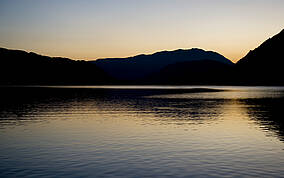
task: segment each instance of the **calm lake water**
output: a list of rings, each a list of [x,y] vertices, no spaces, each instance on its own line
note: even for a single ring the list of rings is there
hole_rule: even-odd
[[[0,92],[0,177],[168,177],[279,177],[284,176],[284,88],[280,87],[193,87],[117,86],[100,86],[98,87],[1,87]]]

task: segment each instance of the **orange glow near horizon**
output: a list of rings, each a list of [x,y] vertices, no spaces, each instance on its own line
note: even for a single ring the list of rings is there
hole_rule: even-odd
[[[262,42],[283,30],[284,8],[284,1],[276,0],[269,1],[257,0],[234,2],[223,0],[206,0],[202,1],[188,0],[173,1],[169,0],[148,0],[140,1],[124,0],[120,2],[113,0],[106,1],[102,0],[83,0],[79,2],[74,0],[51,0],[47,2],[28,0],[24,2],[20,1],[16,3],[6,0],[1,0],[0,5],[0,47],[30,51],[44,55],[66,57],[74,59],[95,60],[99,58],[124,57],[134,56],[140,54],[151,54],[155,52],[167,50],[199,48],[209,51],[215,51],[235,62],[242,58],[251,50],[259,46]]]

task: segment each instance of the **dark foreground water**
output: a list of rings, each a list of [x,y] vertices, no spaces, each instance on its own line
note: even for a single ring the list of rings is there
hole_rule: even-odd
[[[1,88],[0,97],[0,177],[140,177],[250,177],[279,177],[284,176],[284,88],[277,87],[144,87],[137,89],[133,87],[105,87],[19,87]]]

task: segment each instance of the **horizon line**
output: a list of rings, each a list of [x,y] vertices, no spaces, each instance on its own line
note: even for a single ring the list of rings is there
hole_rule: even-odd
[[[233,63],[236,64],[240,59],[236,61],[234,61],[228,58],[222,54],[216,51],[204,49],[199,47],[185,48],[167,49],[161,50],[157,50],[153,52],[145,53],[139,53],[135,55],[132,55],[120,57],[102,57],[95,59],[84,59],[72,58],[64,56],[51,56],[47,54],[44,54],[28,50],[22,49],[8,48],[4,47],[0,47],[0,48],[10,50],[19,51],[23,51],[29,53],[34,53],[38,55],[43,56],[54,58],[64,58],[76,61],[94,61],[106,59],[123,59],[130,58],[138,56],[147,55],[152,55],[157,53],[166,52],[172,52],[180,50],[185,50],[183,51],[190,50],[195,50],[193,49],[201,50],[207,52],[213,52],[218,54],[229,60]],[[242,56],[241,60],[243,58]]]

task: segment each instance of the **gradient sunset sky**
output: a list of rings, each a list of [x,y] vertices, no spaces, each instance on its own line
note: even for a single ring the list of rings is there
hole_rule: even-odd
[[[0,0],[0,47],[30,51],[46,55],[67,57],[75,59],[84,59],[88,60],[109,57],[125,57],[145,53],[147,54],[164,50],[199,48],[216,51],[235,62],[245,55],[250,50],[255,48],[268,38],[280,32],[284,27],[284,0]]]

